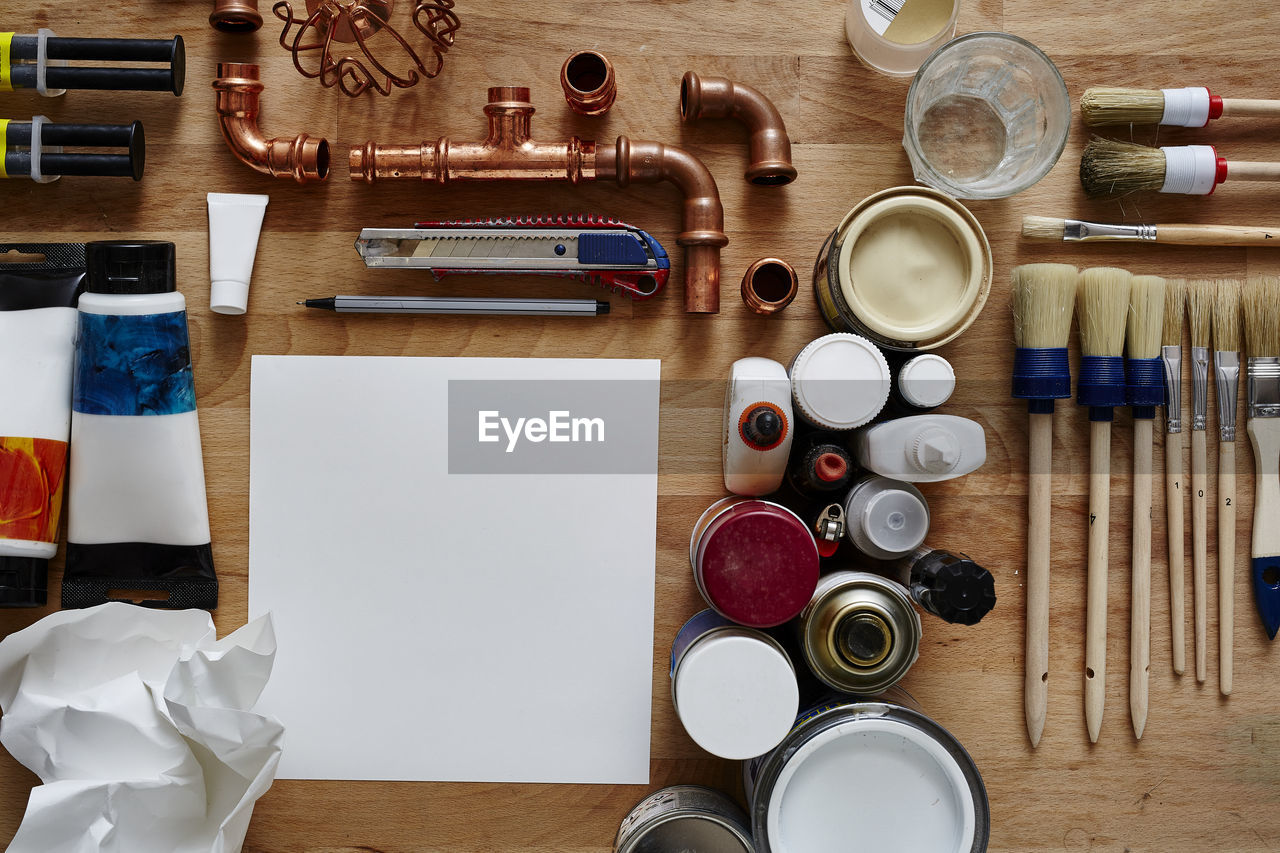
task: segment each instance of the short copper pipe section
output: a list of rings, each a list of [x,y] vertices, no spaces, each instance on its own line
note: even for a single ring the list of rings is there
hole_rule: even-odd
[[[770,100],[755,88],[720,77],[701,77],[691,70],[682,78],[680,104],[682,120],[687,122],[703,118],[732,118],[747,126],[749,133],[749,163],[745,176],[750,183],[763,186],[779,186],[791,183],[798,175],[791,161],[790,143],[782,116]]]
[[[209,17],[209,23],[217,30],[230,33],[244,33],[256,31],[262,26],[263,19],[258,9],[257,0],[215,0],[213,10]]]
[[[743,277],[741,287],[742,298],[747,307],[758,315],[767,316],[781,311],[793,301],[798,291],[798,279],[794,268],[785,261],[775,258],[762,258],[750,264]]]
[[[601,53],[589,49],[571,54],[562,66],[560,78],[567,102],[574,112],[586,116],[599,116],[608,111],[616,99],[617,91],[615,74],[611,62]]]
[[[598,179],[614,181],[618,184],[670,182],[684,192],[683,229],[676,241],[685,248],[685,310],[692,313],[717,313],[719,306],[719,251],[728,241],[723,229],[723,210],[714,179],[702,162],[683,149],[657,142],[635,141],[620,136],[612,147],[573,137],[563,142],[536,142],[529,135],[533,110],[527,87],[491,87],[485,111],[490,126],[487,138],[479,142],[457,142],[446,137],[416,146],[387,146],[372,141],[350,150],[350,176],[352,180],[415,179],[440,183],[477,180],[564,180],[574,184]]]
[[[322,138],[311,137],[304,133],[294,137],[265,138],[258,125],[260,95],[264,87],[259,78],[259,67],[252,64],[218,63],[217,76],[212,85],[216,93],[216,108],[223,137],[236,157],[257,171],[274,177],[291,178],[300,183],[312,180],[324,180],[328,173],[330,155],[328,142]]]

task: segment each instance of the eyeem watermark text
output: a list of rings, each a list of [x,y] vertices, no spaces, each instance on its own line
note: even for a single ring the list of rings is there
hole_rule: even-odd
[[[535,443],[544,442],[605,442],[605,424],[603,418],[574,417],[568,410],[550,411],[546,419],[535,417],[519,417],[513,422],[496,410],[480,410],[478,414],[478,441],[484,443],[501,442],[505,436],[506,444],[505,453],[512,453],[521,439]]]

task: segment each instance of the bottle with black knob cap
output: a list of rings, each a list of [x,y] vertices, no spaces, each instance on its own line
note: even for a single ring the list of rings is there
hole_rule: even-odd
[[[949,623],[969,625],[976,624],[995,606],[996,598],[993,575],[967,556],[923,545],[900,562],[909,572],[909,589],[912,597],[922,608]]]

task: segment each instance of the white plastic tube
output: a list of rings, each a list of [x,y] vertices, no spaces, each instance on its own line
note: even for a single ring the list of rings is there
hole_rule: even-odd
[[[209,226],[209,251],[211,284],[210,305],[212,311],[223,314],[240,315],[246,312],[251,277],[261,228],[269,196],[264,194],[208,193],[207,198]]]

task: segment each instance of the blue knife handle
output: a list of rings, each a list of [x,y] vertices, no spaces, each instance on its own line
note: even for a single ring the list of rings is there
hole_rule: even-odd
[[[1251,562],[1254,594],[1259,613],[1270,638],[1274,640],[1280,627],[1280,556],[1254,557]]]

